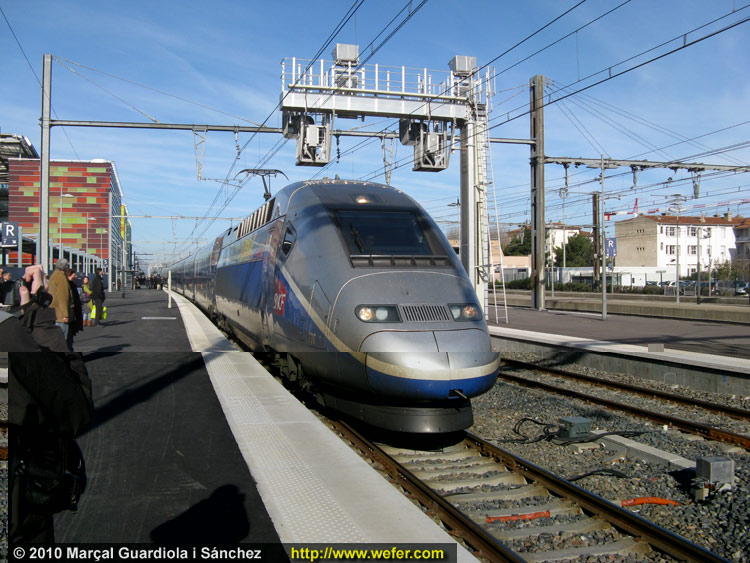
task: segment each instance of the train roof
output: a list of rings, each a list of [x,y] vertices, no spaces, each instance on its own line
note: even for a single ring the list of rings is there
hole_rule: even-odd
[[[410,196],[401,190],[384,184],[354,180],[334,180],[325,179],[321,180],[299,182],[290,185],[281,190],[276,196],[277,204],[281,215],[286,213],[292,200],[302,196],[302,201],[298,205],[310,205],[315,200],[320,203],[329,206],[340,206],[349,207],[365,202],[387,207],[392,206],[413,206],[418,205]]]
[[[405,207],[420,206],[417,202],[403,191],[388,185],[368,181],[333,179],[324,178],[319,180],[309,180],[292,183],[279,190],[269,201],[249,215],[238,225],[230,228],[218,238],[222,238],[233,233],[235,238],[239,238],[276,218],[287,214],[292,199],[300,206],[319,204],[330,206],[352,207],[362,203],[371,203],[380,208],[387,207]]]

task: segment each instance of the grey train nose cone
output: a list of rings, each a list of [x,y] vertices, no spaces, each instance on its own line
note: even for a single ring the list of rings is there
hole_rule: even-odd
[[[320,180],[289,184],[237,226],[225,231],[203,250],[171,266],[174,288],[202,308],[219,326],[231,332],[255,352],[266,354],[285,378],[312,393],[322,404],[378,427],[405,432],[452,432],[472,425],[470,398],[492,388],[501,357],[492,350],[487,326],[470,281],[450,244],[431,218],[412,198],[396,188],[368,182]]]

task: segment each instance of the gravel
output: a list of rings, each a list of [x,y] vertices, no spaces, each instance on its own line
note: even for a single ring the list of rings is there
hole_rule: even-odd
[[[678,506],[645,504],[628,509],[732,561],[741,562],[750,560],[750,457],[746,451],[736,448],[732,451],[724,444],[694,438],[672,429],[665,430],[660,426],[611,410],[549,393],[499,382],[485,395],[472,399],[475,421],[472,432],[550,471],[570,478],[603,469],[619,471],[623,476],[593,475],[577,480],[576,484],[610,500],[624,500],[645,497],[654,497],[679,502]],[[659,464],[625,456],[619,452],[599,447],[587,449],[559,445],[544,439],[529,443],[517,441],[522,437],[512,431],[517,422],[526,417],[544,424],[557,424],[560,417],[579,416],[591,419],[593,430],[644,432],[632,440],[693,460],[700,457],[721,456],[734,460],[736,481],[730,490],[713,492],[706,500],[697,502],[691,493],[695,471],[676,471]],[[742,398],[702,393],[694,393],[699,398],[747,408],[747,401]],[[526,421],[520,428],[521,433],[532,439],[543,434],[543,426]],[[673,392],[675,388],[634,378],[609,375],[607,376]],[[670,407],[670,415],[696,420],[695,408]],[[749,434],[748,424],[733,425],[732,432]],[[589,375],[600,375],[594,369],[579,370]],[[527,361],[535,361],[527,356],[516,359]],[[523,370],[512,373],[527,375]]]

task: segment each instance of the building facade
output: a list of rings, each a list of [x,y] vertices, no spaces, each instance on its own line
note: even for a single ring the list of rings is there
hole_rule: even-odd
[[[737,259],[737,242],[735,229],[747,221],[742,217],[734,218],[728,214],[724,216],[701,217],[662,215],[654,216],[640,215],[632,219],[618,221],[615,225],[617,244],[616,266],[621,267],[648,267],[662,270],[672,276],[676,275],[679,262],[679,275],[686,278],[699,270],[706,271],[713,266]]]
[[[54,259],[65,257],[80,271],[91,273],[96,266],[102,266],[111,280],[115,280],[124,271],[129,269],[129,228],[123,216],[122,191],[115,163],[102,160],[80,161],[52,160],[50,164],[49,214],[49,255]],[[8,220],[22,226],[24,236],[36,238],[40,232],[39,215],[40,191],[40,163],[39,159],[11,158],[8,163],[9,172],[8,193]],[[32,263],[33,256],[24,256],[23,263],[27,265]]]

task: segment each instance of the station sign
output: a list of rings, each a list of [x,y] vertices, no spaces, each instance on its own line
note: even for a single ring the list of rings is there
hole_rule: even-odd
[[[617,257],[617,242],[616,238],[606,238],[605,245],[606,250],[605,254],[607,258]]]
[[[0,225],[0,247],[12,247],[14,248],[18,246],[19,236],[19,227],[17,223],[9,222],[2,222]]]

